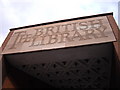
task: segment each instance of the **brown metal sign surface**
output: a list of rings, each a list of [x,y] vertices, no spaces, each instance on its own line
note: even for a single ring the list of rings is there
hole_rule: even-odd
[[[52,49],[69,47],[85,45],[101,43],[107,42],[111,42],[116,41],[115,37],[113,33],[112,29],[106,16],[100,16],[102,17],[97,17],[89,18],[85,19],[75,20],[64,22],[57,23],[45,25],[33,27],[21,29],[19,30],[15,30],[12,35],[10,39],[7,43],[4,50],[3,49],[3,54],[14,53],[27,52],[31,51],[44,50]]]

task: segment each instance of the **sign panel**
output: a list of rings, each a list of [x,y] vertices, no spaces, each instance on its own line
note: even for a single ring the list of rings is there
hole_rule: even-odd
[[[12,35],[10,39],[5,47],[4,51],[3,49],[3,54],[13,53],[26,52],[40,50],[45,50],[50,49],[61,48],[77,46],[93,44],[100,43],[116,41],[115,37],[113,33],[112,29],[106,16],[102,16],[100,17],[96,17],[84,19],[68,21],[64,22],[57,23],[45,25],[33,27],[21,29],[19,30],[15,30]]]

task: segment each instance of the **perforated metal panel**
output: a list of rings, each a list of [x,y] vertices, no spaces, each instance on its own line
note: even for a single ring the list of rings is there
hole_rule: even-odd
[[[111,68],[113,53],[113,47],[112,43],[105,43],[107,44],[102,44],[94,45],[90,46],[78,47],[63,49],[49,51],[35,52],[19,54],[7,55],[6,56],[7,61],[12,65],[21,70],[39,79],[54,87],[61,88],[104,88],[109,88],[110,86]],[[46,54],[46,58],[45,56]]]
[[[46,81],[44,82],[48,83],[53,86],[58,87],[64,87],[71,88],[69,87],[78,88],[104,88],[109,87],[110,73],[110,63],[111,63],[108,59],[104,57],[102,57],[98,58],[84,59],[69,61],[64,61],[60,62],[44,63],[35,64],[31,65],[32,64],[26,65],[28,64],[21,65],[21,67],[20,69],[28,73],[29,73],[34,76],[41,80]]]

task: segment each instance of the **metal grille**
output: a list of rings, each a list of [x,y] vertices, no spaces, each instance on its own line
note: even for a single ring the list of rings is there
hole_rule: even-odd
[[[37,78],[55,87],[63,88],[108,88],[110,83],[110,78],[111,68],[111,60],[109,60],[105,57],[100,57],[96,58],[89,58],[76,60],[72,60],[52,62],[32,64],[26,64],[19,66],[19,69],[23,70],[23,71],[28,73]]]

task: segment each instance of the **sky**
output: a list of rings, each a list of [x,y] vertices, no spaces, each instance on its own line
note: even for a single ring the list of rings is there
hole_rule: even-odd
[[[120,0],[0,0],[0,46],[1,46],[4,40],[8,34],[9,33],[9,29],[14,28],[31,25],[38,24],[42,23],[55,21],[60,20],[74,18],[79,17],[92,15],[106,13],[113,12],[114,15],[113,15],[117,23],[118,23],[118,1],[120,1]]]

